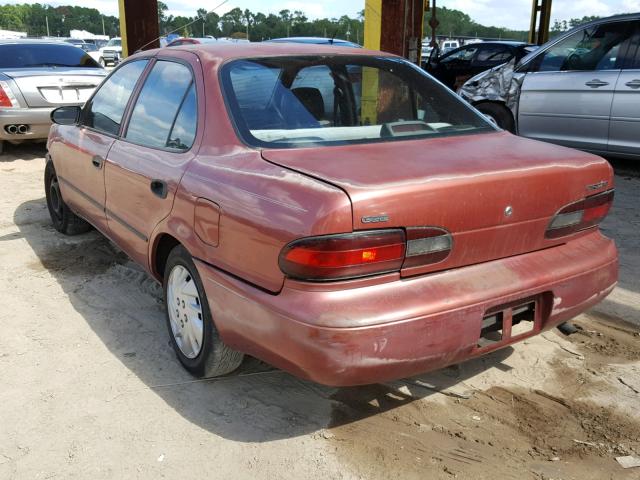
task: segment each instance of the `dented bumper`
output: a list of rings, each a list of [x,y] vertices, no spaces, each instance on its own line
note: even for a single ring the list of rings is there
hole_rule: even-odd
[[[508,258],[409,279],[386,278],[384,283],[361,282],[357,288],[337,288],[333,285],[309,285],[287,282],[281,292],[275,295],[262,291],[197,260],[196,264],[203,280],[215,323],[224,341],[230,346],[304,378],[335,386],[365,384],[401,378],[436,369],[501,348],[572,318],[602,300],[615,286],[618,273],[617,251],[613,242],[597,230],[557,247]],[[536,299],[536,319],[531,332],[515,337],[506,324],[503,339],[488,346],[479,346],[482,324],[488,313],[517,304],[525,299]]]

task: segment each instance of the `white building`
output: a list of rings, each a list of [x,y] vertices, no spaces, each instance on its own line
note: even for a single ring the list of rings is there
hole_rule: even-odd
[[[109,40],[109,37],[106,35],[97,35],[87,31],[81,30],[70,30],[70,38],[74,39],[89,40]]]
[[[28,33],[24,32],[19,32],[7,30],[0,30],[0,39],[13,39],[26,38]]]

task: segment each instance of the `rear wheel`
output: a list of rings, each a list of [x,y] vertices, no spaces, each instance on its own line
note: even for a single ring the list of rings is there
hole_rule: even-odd
[[[45,189],[47,205],[54,228],[58,231],[67,235],[74,235],[87,232],[92,228],[90,224],[73,213],[64,201],[62,196],[58,179],[52,161],[46,163],[45,172]]]
[[[192,374],[199,377],[214,377],[227,374],[237,369],[242,362],[244,355],[230,348],[223,343],[215,326],[203,286],[192,258],[183,246],[179,245],[170,252],[166,265],[163,284],[166,319],[172,345],[180,362]]]
[[[500,104],[487,102],[488,103],[482,103],[475,106],[477,110],[484,114],[489,120],[491,122],[499,127],[512,133],[515,133],[515,123],[512,115],[508,108]]]

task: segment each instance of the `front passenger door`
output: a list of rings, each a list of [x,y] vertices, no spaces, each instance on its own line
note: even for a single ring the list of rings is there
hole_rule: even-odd
[[[104,167],[104,162],[119,133],[125,109],[137,82],[147,64],[146,59],[125,64],[107,78],[84,107],[78,125],[57,127],[63,131],[64,142],[54,142],[51,151],[65,201],[76,211],[101,230],[106,233]]]
[[[622,52],[626,49],[632,30],[632,22],[610,22],[581,29],[541,52],[527,65],[519,102],[518,117],[518,131],[521,135],[586,150],[605,152],[607,148],[611,110],[615,88],[621,69]]]
[[[195,56],[187,52],[176,52],[175,57],[157,60],[150,70],[136,100],[121,139],[117,140],[112,148],[106,163],[105,178],[107,220],[111,236],[134,260],[143,265],[148,265],[148,243],[155,228],[171,211],[175,194],[186,167],[195,154],[195,145],[198,122],[198,89],[202,89],[201,76],[193,74],[200,68]],[[191,58],[191,63],[177,57]]]

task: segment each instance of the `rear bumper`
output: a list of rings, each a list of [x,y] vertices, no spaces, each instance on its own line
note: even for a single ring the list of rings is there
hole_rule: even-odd
[[[532,253],[419,277],[348,289],[330,290],[331,286],[306,288],[286,283],[279,295],[266,293],[201,262],[196,263],[205,287],[215,322],[224,341],[231,347],[255,356],[296,375],[321,383],[334,386],[365,384],[401,378],[436,369],[501,348],[572,318],[602,300],[615,287],[618,271],[617,252],[614,242],[595,231],[564,245]],[[532,332],[517,338],[508,337],[490,347],[478,348],[478,342],[483,318],[488,310],[531,297],[539,299],[539,317]]]
[[[50,116],[53,108],[45,107],[47,108],[18,108],[0,109],[0,140],[19,142],[30,140],[42,139],[46,139],[50,130],[51,122]],[[22,134],[9,134],[5,128],[9,125],[19,125],[29,125],[29,132]]]

